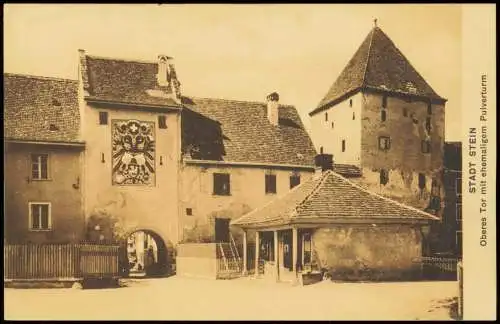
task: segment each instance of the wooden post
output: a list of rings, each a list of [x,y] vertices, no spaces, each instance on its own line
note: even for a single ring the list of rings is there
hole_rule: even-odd
[[[274,232],[274,255],[275,267],[275,271],[276,281],[279,281],[279,255],[278,236],[278,232],[276,229]]]
[[[259,231],[256,231],[256,235],[255,250],[255,277],[258,277],[259,275],[259,261],[260,255],[259,257],[260,251],[260,235]]]
[[[247,232],[245,229],[243,232],[243,273],[241,274],[246,275],[247,275]]]
[[[298,253],[298,232],[297,228],[292,228],[292,259],[293,265],[292,263],[293,269],[293,271],[296,277],[297,277],[297,273]]]

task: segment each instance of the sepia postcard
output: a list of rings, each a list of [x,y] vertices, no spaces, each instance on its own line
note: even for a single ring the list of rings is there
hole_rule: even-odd
[[[4,42],[3,105],[4,141],[4,320],[496,320],[496,8],[495,4],[8,4],[4,6]]]

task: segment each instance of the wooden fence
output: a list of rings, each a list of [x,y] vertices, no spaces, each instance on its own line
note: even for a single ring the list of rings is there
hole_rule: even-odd
[[[415,260],[421,264],[423,272],[423,278],[430,280],[457,280],[457,258],[432,257],[422,257]]]
[[[40,245],[30,244],[22,245],[4,245],[4,280],[79,280],[89,278],[115,278],[119,276],[119,246],[111,245],[81,244],[44,244]]]

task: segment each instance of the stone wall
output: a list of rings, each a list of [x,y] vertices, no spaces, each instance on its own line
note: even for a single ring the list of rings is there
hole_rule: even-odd
[[[318,229],[313,234],[312,240],[313,246],[313,257],[319,268],[327,271],[334,280],[406,280],[418,277],[421,266],[413,261],[422,255],[422,237],[419,227],[414,227],[407,225],[387,225],[379,224],[375,226],[369,224],[357,226],[348,225]]]
[[[187,277],[194,277],[216,279],[217,277],[217,257],[216,253],[217,245],[214,243],[205,243],[201,244],[191,243],[181,244],[177,245],[176,270],[176,275]]]

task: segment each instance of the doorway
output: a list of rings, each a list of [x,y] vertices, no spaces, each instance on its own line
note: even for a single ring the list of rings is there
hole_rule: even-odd
[[[215,218],[215,242],[218,243],[229,243],[230,239],[230,228],[229,230],[230,219],[226,218]]]
[[[167,270],[167,250],[164,242],[159,235],[151,231],[145,230],[140,230],[130,234],[127,238],[126,242],[127,246],[128,275],[135,277],[151,277],[165,274]]]

